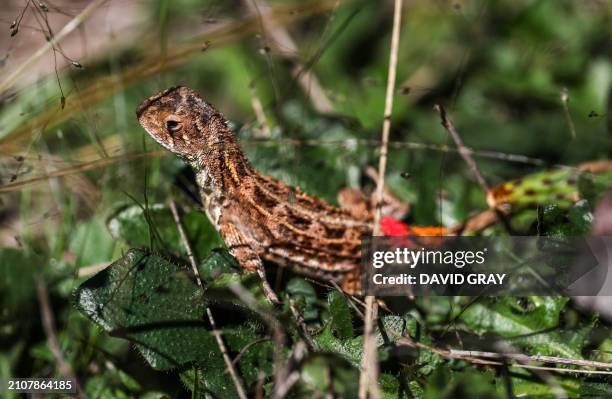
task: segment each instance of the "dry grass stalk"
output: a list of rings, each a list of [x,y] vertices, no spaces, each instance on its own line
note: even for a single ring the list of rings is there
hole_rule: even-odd
[[[215,338],[220,351],[229,373],[235,386],[238,396],[242,399],[246,399],[247,397],[243,384],[236,370],[232,361],[229,356],[227,349],[221,335],[221,331],[217,327],[212,313],[209,307],[206,307],[207,316],[212,328],[212,332]],[[202,280],[198,270],[198,266],[187,236],[181,221],[175,201],[171,198],[169,205],[172,214],[184,247],[186,251],[199,287],[204,290],[204,288]]]
[[[70,21],[55,35],[42,46],[25,61],[12,73],[0,83],[0,96],[2,96],[19,78],[26,70],[46,53],[57,45],[65,37],[76,29],[85,21],[90,17],[93,12],[107,0],[94,0],[80,13]]]
[[[55,325],[55,318],[51,306],[47,286],[42,277],[38,277],[36,283],[36,290],[40,308],[43,329],[47,337],[47,341],[50,349],[56,362],[58,371],[61,375],[74,381],[76,388],[78,398],[84,398],[83,390],[70,365],[65,359],[62,353]]]
[[[395,0],[392,35],[389,60],[389,64],[383,125],[378,173],[379,178],[377,183],[376,198],[376,205],[373,236],[380,235],[381,206],[383,197],[391,119],[397,71],[397,62],[399,46],[401,19],[402,0]],[[378,305],[374,296],[368,295],[366,299],[366,305],[364,335],[364,348],[359,385],[359,399],[365,399],[369,396],[374,399],[380,398],[380,390],[378,386],[379,365],[378,364],[376,340],[374,334],[374,328],[377,319]]]

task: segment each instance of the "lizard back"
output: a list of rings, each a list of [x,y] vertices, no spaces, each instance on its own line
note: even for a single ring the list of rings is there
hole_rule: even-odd
[[[223,115],[191,89],[184,87],[173,87],[147,99],[136,109],[139,122],[155,140],[191,165],[196,174],[196,180],[203,198],[205,211],[245,270],[252,270],[257,257],[292,269],[299,273],[326,280],[338,282],[347,293],[359,293],[359,270],[361,237],[372,234],[372,220],[368,217],[359,218],[346,211],[271,177],[260,174],[251,166],[241,150]]]

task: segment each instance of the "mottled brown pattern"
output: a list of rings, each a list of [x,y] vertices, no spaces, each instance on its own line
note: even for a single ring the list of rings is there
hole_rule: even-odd
[[[180,157],[193,167],[201,193],[205,211],[244,270],[249,272],[262,271],[264,260],[312,277],[337,283],[349,294],[360,294],[360,238],[372,234],[371,214],[364,211],[352,212],[338,208],[271,177],[262,175],[252,168],[239,147],[236,137],[228,128],[224,116],[191,89],[184,87],[173,87],[147,99],[136,109],[139,122],[157,142]]]

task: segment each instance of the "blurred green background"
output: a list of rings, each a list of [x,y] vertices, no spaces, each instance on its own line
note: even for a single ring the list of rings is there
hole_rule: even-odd
[[[367,165],[376,165],[383,114],[393,7],[393,1],[235,1],[146,1],[48,2],[9,2],[1,14],[0,25],[4,27],[0,69],[0,378],[62,375],[41,320],[39,301],[46,296],[54,316],[59,348],[89,397],[190,397],[188,368],[160,372],[151,368],[127,340],[112,337],[73,307],[75,287],[133,247],[147,247],[184,260],[184,253],[166,206],[172,196],[188,216],[187,227],[200,261],[222,243],[196,209],[191,176],[180,161],[161,150],[138,125],[134,112],[141,100],[173,84],[192,87],[227,116],[255,167],[335,203],[337,191],[344,187],[371,189],[373,183],[363,174]],[[610,158],[612,151],[612,61],[612,4],[604,0],[405,1],[403,11],[387,180],[391,189],[412,207],[407,223],[453,226],[487,207],[484,195],[457,153],[432,106],[444,104],[467,146],[475,150],[475,158],[486,180],[492,185],[552,167]],[[513,347],[532,353],[610,361],[609,326],[593,313],[578,310],[564,297],[472,302],[465,298],[433,299],[416,302],[413,310],[398,317],[406,329],[431,343],[454,334],[475,343],[490,337],[509,339]],[[559,386],[571,397],[611,397],[610,377],[555,373],[545,376],[523,370],[480,367],[422,352],[407,362],[387,360],[383,350],[383,393],[389,397],[501,397],[512,395],[554,398]],[[356,366],[348,353],[360,345],[360,323],[345,303],[335,310],[334,300],[300,279],[307,288],[290,291],[302,298],[303,311],[313,311],[308,324],[332,333],[322,345],[330,355],[312,355],[301,371],[296,397],[326,394],[324,367],[338,369],[337,396],[353,396]],[[83,24],[31,63],[27,59],[72,19]],[[353,320],[350,331],[338,336],[331,319],[335,311]],[[536,215],[530,213],[521,233],[532,233]],[[596,203],[581,204],[588,220]],[[253,375],[248,390],[255,393],[258,375]],[[19,31],[11,37],[11,21],[18,20]],[[225,396],[204,383],[215,396]]]

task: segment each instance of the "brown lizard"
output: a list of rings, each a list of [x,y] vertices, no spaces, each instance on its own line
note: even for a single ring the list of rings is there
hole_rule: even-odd
[[[228,127],[224,116],[192,90],[186,87],[172,87],[145,100],[136,110],[139,122],[157,142],[187,162],[195,172],[205,212],[224,240],[231,254],[236,258],[243,270],[258,273],[262,279],[265,293],[271,302],[279,302],[265,278],[264,260],[320,280],[337,283],[347,294],[359,294],[361,290],[360,267],[360,252],[361,238],[372,234],[372,218],[369,212],[358,213],[335,207],[320,199],[309,195],[274,178],[260,174],[252,167],[240,148],[235,136]]]

